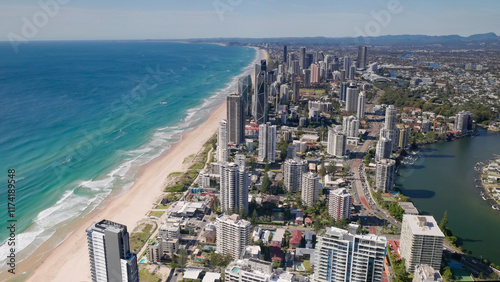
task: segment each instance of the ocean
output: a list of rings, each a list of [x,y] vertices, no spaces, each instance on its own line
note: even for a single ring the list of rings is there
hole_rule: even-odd
[[[212,44],[193,44],[158,42],[118,41],[73,41],[69,42],[28,42],[16,55],[8,42],[0,42],[0,146],[2,186],[0,190],[0,222],[6,226],[0,229],[0,269],[4,268],[8,250],[6,240],[10,234],[6,227],[9,219],[16,219],[16,252],[26,257],[54,234],[56,230],[92,211],[113,191],[120,193],[126,192],[138,176],[139,168],[158,156],[181,139],[182,133],[198,125],[208,117],[209,111],[219,105],[226,95],[236,91],[237,78],[250,74],[261,53],[252,48],[223,46]],[[15,212],[8,212],[8,169],[15,169]]]

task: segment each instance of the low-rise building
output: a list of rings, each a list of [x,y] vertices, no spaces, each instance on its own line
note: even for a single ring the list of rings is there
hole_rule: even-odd
[[[294,230],[290,239],[289,244],[290,248],[298,248],[300,245],[302,238],[302,232],[299,230]]]
[[[413,282],[443,282],[443,280],[439,272],[435,270],[432,266],[426,265],[417,265],[415,268]]]

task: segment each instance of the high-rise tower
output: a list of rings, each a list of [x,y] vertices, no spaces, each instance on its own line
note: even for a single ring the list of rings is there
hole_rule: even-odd
[[[101,281],[121,282],[124,281],[139,281],[139,274],[136,254],[131,252],[130,253],[129,236],[126,226],[121,224],[106,220],[101,221],[93,224],[86,230],[87,235],[92,281],[96,282]]]
[[[262,124],[267,121],[268,99],[267,79],[266,74],[267,68],[266,64],[266,60],[261,60],[260,64],[255,65],[255,83],[254,94],[252,98],[252,114],[257,124]]]
[[[358,53],[357,62],[357,68],[360,69],[366,69],[367,63],[367,47],[365,46],[358,46]]]
[[[258,160],[263,162],[266,158],[268,162],[275,162],[276,146],[276,125],[272,125],[269,121],[267,124],[261,124],[259,127],[259,141],[258,156]]]
[[[228,143],[232,143],[237,145],[243,143],[245,139],[245,120],[244,107],[243,96],[236,94],[232,94],[227,97],[227,116],[228,120],[227,124],[228,138]]]
[[[232,214],[237,208],[240,213],[243,208],[248,213],[248,197],[249,183],[248,174],[244,166],[239,166],[235,163],[221,163],[220,173],[221,177],[220,184],[220,192],[221,210],[227,214]]]

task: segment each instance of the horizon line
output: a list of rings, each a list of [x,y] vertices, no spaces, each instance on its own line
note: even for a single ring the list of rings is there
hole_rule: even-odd
[[[395,36],[419,36],[436,37],[440,37],[457,36],[462,38],[466,38],[478,35],[487,35],[491,34],[497,37],[500,37],[494,32],[486,32],[482,33],[478,33],[467,36],[456,34],[431,35],[421,34],[391,34],[375,36],[356,36],[358,37],[350,36],[304,36],[260,37],[204,37],[182,38],[159,38],[129,39],[63,39],[33,39],[29,41],[41,42],[50,41],[176,41],[180,42],[188,40],[210,40],[219,39],[217,40],[226,39],[299,39],[303,38],[306,39],[310,38],[341,39],[371,38],[377,38]],[[12,41],[6,40],[0,40],[0,42],[10,42]]]

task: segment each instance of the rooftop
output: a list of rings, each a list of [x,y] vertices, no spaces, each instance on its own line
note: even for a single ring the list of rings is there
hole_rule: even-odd
[[[246,227],[251,225],[251,223],[249,221],[241,219],[240,218],[237,214],[232,214],[234,215],[223,215],[217,218],[217,221],[224,222],[230,224],[235,225],[239,227]]]
[[[273,238],[272,236],[272,241],[281,242],[283,241],[285,233],[285,229],[281,228],[278,228],[274,234]]]
[[[422,235],[435,236],[444,237],[444,235],[440,229],[433,216],[413,215],[409,215],[405,214],[403,217],[403,222],[408,222],[410,230],[411,230],[412,234],[417,235]]]
[[[215,282],[216,280],[220,280],[221,276],[221,274],[219,273],[211,272],[207,272],[204,277],[202,281],[203,282]]]
[[[399,202],[400,207],[403,209],[405,214],[409,214],[418,215],[419,213],[418,209],[414,206],[412,202]]]

